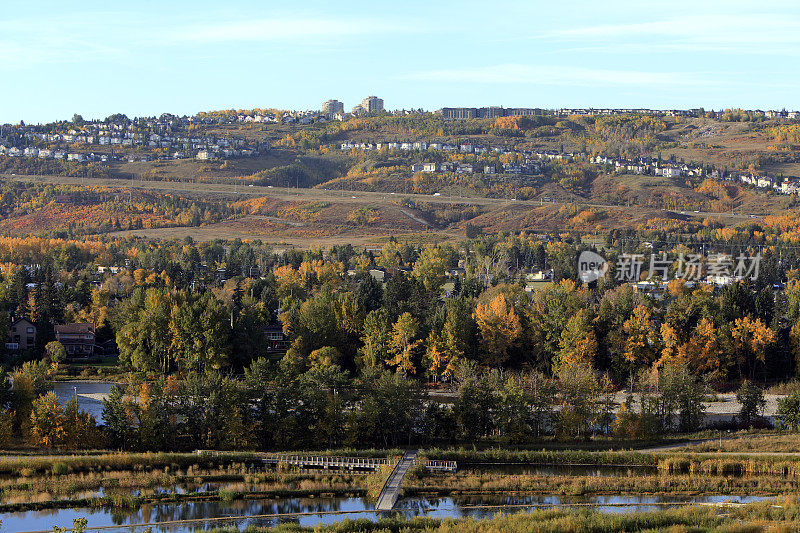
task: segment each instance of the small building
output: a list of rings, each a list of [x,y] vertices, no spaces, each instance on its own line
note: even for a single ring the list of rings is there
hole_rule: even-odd
[[[71,324],[55,325],[55,332],[56,340],[60,342],[65,348],[68,357],[89,357],[94,354],[95,342],[95,325],[92,323],[69,323]]]
[[[6,345],[6,349],[17,350],[29,350],[34,348],[36,343],[36,328],[34,324],[25,318],[21,318],[12,322],[9,331],[9,336]]]
[[[280,353],[284,352],[289,348],[290,344],[283,331],[282,324],[273,324],[272,325],[266,326],[264,330],[264,335],[266,343],[266,353]]]

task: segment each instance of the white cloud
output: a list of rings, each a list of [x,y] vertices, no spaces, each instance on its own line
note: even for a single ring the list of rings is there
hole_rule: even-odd
[[[771,53],[777,50],[783,53],[797,53],[800,46],[800,18],[790,14],[753,14],[723,15],[706,13],[669,19],[618,24],[604,24],[573,28],[558,29],[540,34],[536,38],[585,43],[586,47],[609,51],[645,52],[656,51],[693,51]]]
[[[402,77],[410,80],[464,83],[513,84],[564,85],[636,85],[641,86],[664,85],[701,85],[709,82],[704,77],[697,74],[586,68],[563,65],[542,65],[502,64],[498,65],[470,68],[434,70],[416,72]]]

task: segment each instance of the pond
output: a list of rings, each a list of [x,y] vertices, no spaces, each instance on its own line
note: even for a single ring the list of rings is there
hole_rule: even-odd
[[[79,409],[85,411],[96,418],[99,424],[102,420],[103,398],[107,396],[114,383],[90,381],[69,381],[65,382],[52,382],[53,389],[61,402],[63,403],[77,395],[77,400]]]
[[[248,526],[273,526],[283,522],[295,522],[302,526],[336,523],[346,518],[375,520],[382,514],[374,511],[374,504],[362,498],[341,498],[297,498],[201,502],[164,503],[144,506],[138,509],[97,509],[81,508],[22,512],[0,515],[2,533],[38,531],[51,531],[54,526],[71,526],[73,519],[86,517],[90,527],[113,526],[103,530],[108,533],[119,532],[144,531],[147,527],[131,527],[130,524],[137,524],[217,518],[226,519],[165,524],[153,526],[153,532],[187,533],[225,526],[236,526],[241,530]],[[565,505],[591,505],[592,509],[606,513],[620,513],[660,509],[667,505],[686,502],[701,503],[716,503],[724,501],[743,503],[758,501],[765,498],[750,496],[722,496],[718,495],[691,497],[648,496],[646,495],[576,497],[554,496],[483,496],[428,498],[418,497],[402,499],[398,504],[398,512],[405,517],[421,516],[436,517],[489,517],[499,512],[514,512],[542,507]]]

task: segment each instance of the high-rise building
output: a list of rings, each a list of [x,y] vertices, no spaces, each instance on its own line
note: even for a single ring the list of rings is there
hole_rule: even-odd
[[[322,105],[321,112],[327,115],[331,115],[344,112],[344,104],[337,100],[333,99],[325,102]]]
[[[361,105],[365,112],[370,113],[370,112],[381,111],[384,109],[384,100],[375,96],[369,96],[363,99]]]

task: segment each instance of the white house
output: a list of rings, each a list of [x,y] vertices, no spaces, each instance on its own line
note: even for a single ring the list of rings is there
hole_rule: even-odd
[[[670,167],[663,167],[661,170],[661,175],[665,177],[670,178],[679,177],[681,174],[681,170],[676,167],[668,166]]]

